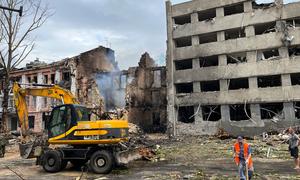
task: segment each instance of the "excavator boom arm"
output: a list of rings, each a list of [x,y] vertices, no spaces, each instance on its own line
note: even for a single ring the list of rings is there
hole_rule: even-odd
[[[19,84],[15,82],[13,85],[13,91],[16,110],[19,118],[19,123],[21,127],[21,131],[22,135],[26,135],[28,131],[29,127],[28,118],[28,109],[26,101],[26,96],[37,96],[51,98],[61,100],[63,104],[79,104],[78,100],[73,96],[71,92],[60,87],[56,85],[45,85],[33,84],[32,83],[30,87],[22,88]]]

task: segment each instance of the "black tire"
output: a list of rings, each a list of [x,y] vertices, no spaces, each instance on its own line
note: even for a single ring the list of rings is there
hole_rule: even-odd
[[[87,162],[87,160],[83,159],[85,160],[80,159],[78,160],[70,160],[70,161],[74,168],[75,167],[76,168],[84,166]]]
[[[94,152],[90,159],[90,160],[89,164],[93,172],[99,174],[106,174],[111,172],[113,168],[114,160],[113,156],[111,152],[104,150],[100,150],[102,151],[98,151]]]
[[[44,170],[47,172],[53,173],[58,172],[62,169],[63,165],[62,167],[63,164],[60,152],[54,150],[50,150],[50,151],[45,152],[43,159],[43,163],[42,165]]]

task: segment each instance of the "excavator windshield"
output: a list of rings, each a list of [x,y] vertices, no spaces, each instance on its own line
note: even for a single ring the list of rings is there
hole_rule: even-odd
[[[74,126],[80,121],[89,121],[89,115],[88,110],[86,107],[78,105],[70,104],[65,104],[54,108],[52,112],[50,120],[48,124],[48,132],[49,137],[54,137],[65,133]]]

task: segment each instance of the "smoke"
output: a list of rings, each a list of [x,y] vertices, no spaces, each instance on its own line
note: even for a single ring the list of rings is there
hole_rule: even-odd
[[[126,75],[122,75],[121,71],[116,71],[114,72],[105,72],[97,73],[96,76],[96,81],[98,88],[100,91],[100,93],[104,99],[105,111],[109,111],[113,110],[117,108],[125,108],[125,104],[126,86],[126,82],[127,80]]]

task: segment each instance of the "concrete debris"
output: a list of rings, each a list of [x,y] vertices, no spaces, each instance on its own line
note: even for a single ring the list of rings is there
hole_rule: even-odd
[[[216,137],[219,137],[217,138],[224,140],[222,139],[227,139],[231,137],[228,132],[227,133],[224,129],[220,128],[218,131],[218,134],[217,132]]]
[[[155,156],[156,155],[154,151],[149,148],[140,148],[139,150],[139,154],[145,159],[150,161],[153,160],[153,159]]]
[[[129,123],[129,133],[131,136],[134,135],[140,135],[144,134],[143,130],[137,125],[133,124],[134,123]]]

